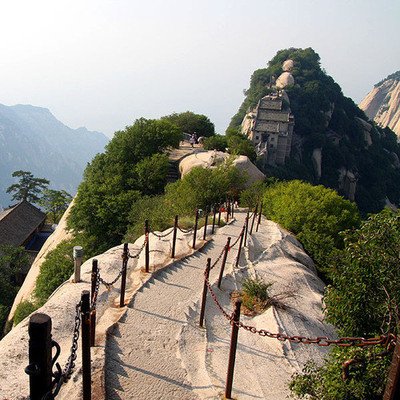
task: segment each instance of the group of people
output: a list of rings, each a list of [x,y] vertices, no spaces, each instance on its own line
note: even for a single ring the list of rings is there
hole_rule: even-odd
[[[189,141],[191,145],[192,148],[194,145],[195,144],[202,144],[203,137],[202,136],[198,137],[196,133],[195,131],[191,136],[189,140]]]

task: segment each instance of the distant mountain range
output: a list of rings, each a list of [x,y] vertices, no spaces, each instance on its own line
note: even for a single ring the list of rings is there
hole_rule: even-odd
[[[383,127],[388,127],[391,129],[400,137],[400,70],[395,73],[390,75],[385,79],[376,84],[359,105],[360,108],[365,111],[366,115],[373,120],[379,125]]]
[[[97,153],[102,152],[109,139],[102,133],[88,130],[83,127],[75,130],[68,127],[55,118],[48,109],[29,105],[4,106],[0,104],[0,206],[7,207],[11,201],[11,195],[6,193],[7,188],[15,182],[12,173],[17,170],[29,171],[36,177],[50,180],[50,188],[58,190],[64,189],[72,195],[76,193],[77,187],[81,181],[83,172],[87,164]]]

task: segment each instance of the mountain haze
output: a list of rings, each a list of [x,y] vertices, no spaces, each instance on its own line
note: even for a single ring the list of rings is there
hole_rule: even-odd
[[[0,104],[0,206],[7,207],[11,200],[11,196],[5,192],[13,182],[12,173],[17,170],[31,171],[35,177],[50,179],[50,187],[59,190],[64,189],[74,196],[86,165],[98,152],[102,152],[109,139],[102,133],[89,131],[83,127],[75,130],[68,127],[56,119],[48,109],[29,105],[4,106]]]

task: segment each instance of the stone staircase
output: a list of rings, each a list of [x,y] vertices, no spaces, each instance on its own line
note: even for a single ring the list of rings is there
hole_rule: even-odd
[[[166,182],[168,183],[172,183],[178,180],[180,176],[179,175],[179,160],[170,160],[169,163],[169,168],[167,173]]]

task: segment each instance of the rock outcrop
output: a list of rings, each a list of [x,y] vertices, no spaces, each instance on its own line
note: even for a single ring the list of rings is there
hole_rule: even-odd
[[[379,125],[383,127],[388,127],[391,129],[400,137],[400,71],[399,71],[378,84],[372,89],[362,101],[359,106],[363,110],[369,118],[373,120]]]
[[[208,151],[206,152],[199,152],[186,157],[179,163],[179,170],[182,177],[191,171],[195,167],[212,168],[216,168],[216,166],[227,159],[230,155],[227,153],[216,151]],[[248,158],[247,156],[236,156],[233,161],[233,165],[237,166],[239,170],[247,173],[247,179],[246,186],[249,187],[256,181],[264,181],[265,176]]]

